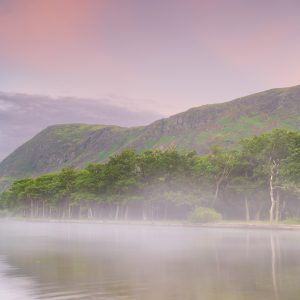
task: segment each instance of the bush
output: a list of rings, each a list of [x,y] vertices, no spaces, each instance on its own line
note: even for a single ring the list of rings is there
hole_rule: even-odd
[[[222,218],[221,214],[211,208],[202,207],[198,207],[189,215],[189,219],[191,222],[198,223],[203,223],[216,222],[221,220]]]

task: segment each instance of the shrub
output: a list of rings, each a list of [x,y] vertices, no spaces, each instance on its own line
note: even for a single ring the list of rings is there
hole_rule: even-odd
[[[189,219],[191,222],[198,223],[203,223],[216,222],[221,220],[222,218],[221,214],[211,208],[202,207],[198,207],[189,215]]]

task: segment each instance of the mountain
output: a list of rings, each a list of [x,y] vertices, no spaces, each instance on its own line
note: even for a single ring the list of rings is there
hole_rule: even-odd
[[[151,105],[147,108],[141,106],[138,99],[132,99],[113,96],[102,98],[94,99],[70,97],[58,97],[54,98],[41,95],[5,93],[0,91],[0,161],[18,147],[48,126],[55,124],[70,124],[74,123],[103,124],[114,124],[120,126],[127,126],[146,125],[164,116],[146,109],[151,109]],[[132,104],[129,107],[128,103]]]
[[[286,88],[274,89],[236,99],[226,103],[207,105],[197,107],[164,119],[159,120],[147,126],[133,127],[129,128],[114,126],[75,124],[50,126],[20,147],[0,163],[0,177],[15,177],[30,176],[57,170],[67,165],[73,165],[80,168],[90,162],[99,162],[104,161],[111,155],[125,148],[133,148],[139,151],[152,148],[165,148],[171,146],[175,146],[181,149],[193,149],[201,153],[207,153],[211,145],[216,144],[226,147],[234,147],[240,139],[269,131],[275,128],[285,128],[293,130],[300,130],[300,86]]]

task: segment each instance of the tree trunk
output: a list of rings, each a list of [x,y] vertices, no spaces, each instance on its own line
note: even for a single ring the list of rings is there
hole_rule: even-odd
[[[129,207],[128,206],[130,205],[126,205],[125,211],[125,215],[124,216],[126,221],[128,218],[128,213]]]
[[[92,219],[93,217],[93,212],[91,207],[89,207],[88,212],[88,219]]]
[[[276,191],[276,203],[275,216],[276,222],[279,222],[280,218],[280,193],[278,189]]]
[[[119,205],[117,205],[116,210],[115,216],[115,220],[118,220],[119,218]]]
[[[39,217],[39,202],[40,201],[36,200],[36,217]]]
[[[270,198],[271,202],[270,213],[270,222],[273,222],[274,220],[275,201],[274,192],[274,188],[275,172],[276,164],[274,161],[273,164],[271,166],[271,171],[269,183],[270,189]]]
[[[147,215],[146,214],[145,207],[143,204],[142,213],[142,218],[143,220],[147,220]]]
[[[250,216],[249,209],[248,200],[247,196],[244,197],[245,203],[245,210],[246,218],[246,222],[249,222],[250,220]]]
[[[283,214],[285,209],[286,202],[283,200],[280,212],[279,218],[280,220],[284,218]]]
[[[255,220],[258,221],[260,220],[260,216],[261,210],[260,208],[256,211],[255,216]]]
[[[32,219],[33,215],[33,201],[31,198],[30,203],[30,216]]]
[[[218,180],[217,179],[215,193],[213,201],[213,206],[214,206],[218,198],[219,194],[220,187],[222,183],[226,176],[226,169],[224,169],[222,173],[222,174]]]
[[[216,184],[216,188],[214,198],[213,205],[215,204],[218,198],[220,186],[223,180],[223,177],[222,177],[220,178],[219,178]]]
[[[168,216],[168,203],[165,203],[164,208],[164,219],[167,220]]]
[[[79,211],[78,214],[80,220],[81,218],[81,204],[79,204]]]

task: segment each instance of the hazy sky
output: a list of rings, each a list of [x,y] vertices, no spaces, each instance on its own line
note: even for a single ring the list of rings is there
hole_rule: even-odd
[[[126,108],[151,110],[157,113],[169,115],[194,106],[208,103],[226,101],[230,99],[270,88],[295,85],[300,83],[300,0],[162,0],[0,0],[0,91],[55,96],[71,96],[87,98],[115,98]]]

